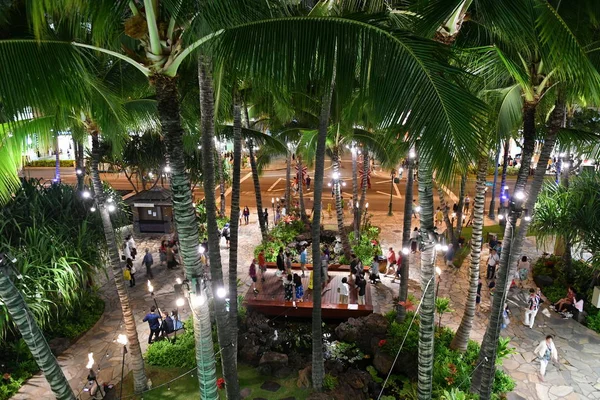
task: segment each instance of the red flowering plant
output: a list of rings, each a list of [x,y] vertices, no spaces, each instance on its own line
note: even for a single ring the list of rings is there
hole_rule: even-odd
[[[379,347],[383,347],[386,343],[387,341],[384,339],[383,339],[379,341],[378,345]]]
[[[216,384],[217,382],[217,386],[219,389],[223,389],[225,386],[225,382],[224,378],[220,377],[222,378],[218,378]]]

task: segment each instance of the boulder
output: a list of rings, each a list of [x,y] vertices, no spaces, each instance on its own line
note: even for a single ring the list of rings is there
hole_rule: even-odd
[[[336,327],[335,332],[340,341],[351,343],[356,343],[359,349],[365,353],[370,354],[375,354],[372,345],[373,340],[377,343],[385,337],[388,327],[387,319],[383,315],[373,313],[365,317],[357,318],[350,318]]]
[[[297,386],[300,388],[308,388],[311,386],[311,382],[312,366],[310,365],[305,368],[299,371],[299,375],[297,381]]]
[[[373,335],[385,335],[387,331],[388,327],[388,322],[386,318],[382,315],[377,313],[373,313],[369,315],[364,319],[366,329]]]
[[[553,285],[553,280],[554,279],[549,276],[543,275],[538,275],[534,277],[534,281],[538,287],[542,288]]]
[[[397,374],[401,374],[411,378],[416,378],[418,367],[417,362],[418,358],[416,353],[408,352],[401,352],[394,366],[393,372]],[[373,358],[373,365],[378,372],[383,375],[387,375],[391,368],[395,357],[385,353],[382,348],[378,348]]]
[[[276,368],[276,369],[272,367],[272,373],[273,377],[281,379],[281,378],[285,378],[292,374],[292,370],[289,366],[285,366],[280,368]]]
[[[387,375],[392,367],[393,362],[394,358],[389,355],[382,350],[378,348],[375,353],[373,359],[373,366],[379,373],[383,375]]]
[[[239,355],[241,360],[249,364],[254,366],[258,365],[260,358],[259,354],[260,346],[256,345],[250,342],[244,345],[241,349]]]
[[[335,389],[331,393],[332,397],[337,400],[345,400],[349,399],[356,400],[366,400],[370,398],[368,390],[370,385],[371,379],[370,375],[366,372],[355,369],[350,369],[345,372],[337,374],[333,374],[338,378],[338,383]]]
[[[270,375],[276,372],[277,370],[288,367],[288,356],[285,354],[274,352],[269,351],[264,353],[259,362],[259,371],[263,374]]]

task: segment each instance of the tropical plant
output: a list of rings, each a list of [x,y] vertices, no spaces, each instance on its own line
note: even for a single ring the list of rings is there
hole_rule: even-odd
[[[442,318],[445,313],[450,313],[454,312],[454,310],[450,308],[450,299],[445,297],[436,297],[435,302],[436,313],[438,314],[438,328],[441,328],[441,324]]]

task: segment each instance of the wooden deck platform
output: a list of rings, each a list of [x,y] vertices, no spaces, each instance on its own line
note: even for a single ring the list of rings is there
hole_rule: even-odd
[[[282,316],[306,318],[311,318],[313,306],[312,300],[313,290],[308,289],[309,279],[309,272],[303,279],[304,294],[302,302],[285,302],[283,284],[281,279],[275,275],[276,269],[270,268],[266,271],[265,282],[261,282],[260,271],[256,285],[259,293],[255,294],[251,285],[244,298],[244,305],[253,310],[269,316]],[[322,291],[322,319],[344,320],[353,317],[365,316],[374,312],[369,282],[366,287],[365,305],[357,305],[357,291],[354,286],[350,284],[349,304],[340,304],[337,288],[341,286],[343,277],[349,277],[347,272],[333,272],[329,271],[330,280]]]

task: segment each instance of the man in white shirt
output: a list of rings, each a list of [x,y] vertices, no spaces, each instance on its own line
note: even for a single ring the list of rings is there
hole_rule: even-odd
[[[493,279],[495,276],[496,271],[496,267],[500,260],[495,249],[491,249],[487,264],[487,273],[486,278],[489,279]]]
[[[534,354],[539,357],[540,361],[540,371],[539,376],[542,382],[544,381],[544,377],[546,370],[546,368],[550,360],[558,361],[557,350],[553,342],[553,335],[548,335],[544,341],[543,339],[534,351]]]

